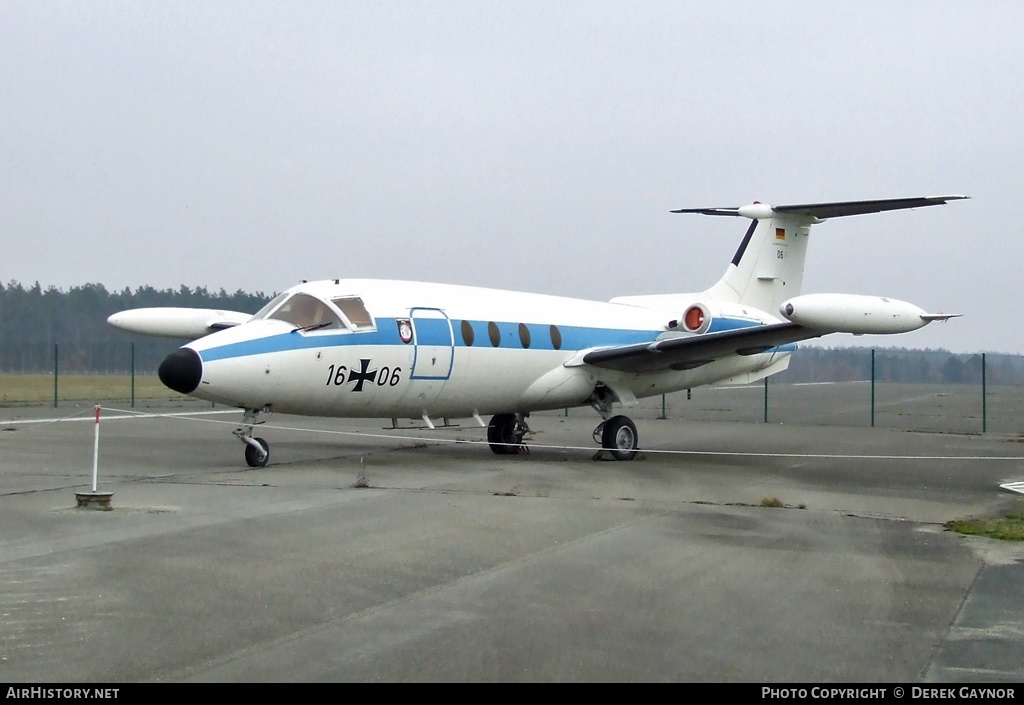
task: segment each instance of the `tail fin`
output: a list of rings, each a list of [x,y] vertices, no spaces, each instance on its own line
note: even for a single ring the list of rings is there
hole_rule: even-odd
[[[784,301],[800,293],[810,226],[830,218],[944,204],[949,201],[963,199],[968,196],[942,196],[777,206],[757,203],[736,208],[679,209],[670,212],[747,217],[752,220],[744,238],[722,278],[704,293],[712,300],[749,305],[763,311],[776,311]]]

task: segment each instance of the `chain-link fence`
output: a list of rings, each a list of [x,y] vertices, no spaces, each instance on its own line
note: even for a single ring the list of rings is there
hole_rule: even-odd
[[[143,340],[139,341],[104,343],[0,343],[0,374],[132,374],[155,374],[160,362],[172,351],[184,343],[165,340]]]
[[[710,386],[642,400],[638,408],[623,410],[634,417],[843,426],[867,426],[936,432],[1021,434],[1024,429],[1024,356],[983,354],[961,355],[932,351],[881,351],[861,349],[798,351],[788,371],[764,381],[744,386]],[[140,341],[78,345],[29,343],[0,346],[0,405],[114,401],[135,404],[137,400],[184,399],[158,382],[156,371],[164,357],[183,343],[161,339],[145,339]],[[564,413],[594,413],[588,409]]]
[[[88,401],[125,401],[134,406],[137,399],[181,397],[160,384],[156,372],[161,361],[181,343],[164,340],[146,340],[116,343],[64,344],[31,343],[0,344],[0,405],[15,405]]]

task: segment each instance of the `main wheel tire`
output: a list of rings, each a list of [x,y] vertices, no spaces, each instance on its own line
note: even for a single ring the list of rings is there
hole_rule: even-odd
[[[602,447],[610,452],[616,460],[631,460],[636,456],[638,445],[638,436],[635,424],[627,417],[623,415],[618,415],[607,420],[603,425],[602,440]]]
[[[265,467],[269,460],[269,446],[266,440],[262,438],[253,438],[262,447],[263,451],[262,455],[250,444],[246,441],[244,454],[247,465],[254,468],[261,467]]]
[[[493,416],[488,425],[487,434],[487,440],[493,453],[500,455],[517,453],[522,436],[517,433],[517,420],[515,414],[505,413]]]

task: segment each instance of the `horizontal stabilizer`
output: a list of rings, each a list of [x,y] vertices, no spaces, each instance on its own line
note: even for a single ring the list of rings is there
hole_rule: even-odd
[[[707,215],[741,216],[757,218],[768,217],[773,213],[808,217],[819,221],[831,218],[896,210],[908,209],[945,204],[950,201],[970,198],[962,195],[950,195],[949,196],[921,197],[837,202],[808,204],[765,206],[761,208],[752,208],[748,206],[723,208],[719,207],[671,210],[672,213],[691,213]]]
[[[677,209],[669,211],[672,213],[685,214],[685,213],[709,215],[732,216],[740,216],[739,207],[713,207],[711,208]]]

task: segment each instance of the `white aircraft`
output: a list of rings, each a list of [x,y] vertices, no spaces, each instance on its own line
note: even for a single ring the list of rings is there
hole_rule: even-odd
[[[339,279],[300,283],[277,296],[256,314],[179,308],[132,309],[109,316],[109,324],[133,333],[194,339],[164,359],[157,374],[167,387],[183,394],[245,410],[235,435],[244,442],[247,465],[262,468],[269,460],[269,443],[252,434],[260,411],[316,416],[378,418],[421,420],[431,429],[437,421],[471,417],[486,428],[490,448],[499,455],[522,451],[529,413],[590,405],[602,416],[593,436],[614,460],[632,460],[639,448],[635,423],[613,409],[635,405],[638,399],[710,384],[747,384],[786,369],[796,342],[840,331],[857,335],[902,333],[961,314],[928,313],[912,304],[884,297],[829,293],[799,295],[810,226],[830,218],[944,204],[966,195],[776,206],[757,203],[735,208],[680,209],[670,212],[745,217],[752,222],[721,280],[699,293],[618,297],[606,302],[447,284],[361,279]]]

